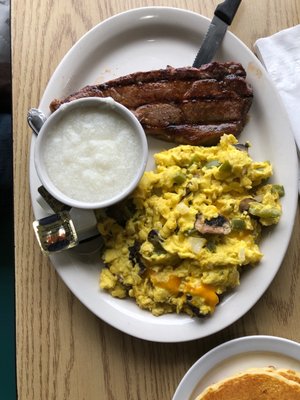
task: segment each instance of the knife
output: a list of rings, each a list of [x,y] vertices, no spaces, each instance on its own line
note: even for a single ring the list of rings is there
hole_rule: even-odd
[[[228,27],[232,22],[235,15],[242,0],[226,0],[219,4],[214,12],[214,16],[209,26],[208,30],[193,64],[193,67],[199,68],[202,65],[211,62],[214,56],[224,37]]]

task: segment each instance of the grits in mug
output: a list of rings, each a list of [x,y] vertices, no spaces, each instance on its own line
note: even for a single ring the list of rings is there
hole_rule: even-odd
[[[112,109],[93,105],[88,107],[78,108],[75,113],[70,111],[49,130],[43,152],[47,172],[52,182],[62,193],[75,200],[89,203],[103,201],[113,198],[128,187],[134,178],[140,163],[138,156],[141,152],[141,144],[138,136],[127,120]]]
[[[186,145],[181,145],[155,155],[156,170],[145,172],[136,190],[124,202],[97,212],[98,227],[105,244],[102,256],[104,266],[100,275],[100,287],[106,290],[113,296],[120,298],[133,297],[139,307],[151,311],[153,315],[157,316],[167,313],[186,313],[192,316],[200,316],[212,314],[220,300],[220,296],[227,291],[239,285],[241,271],[246,267],[255,267],[263,256],[258,245],[263,227],[278,224],[282,212],[279,198],[284,195],[284,187],[267,182],[272,175],[272,166],[268,161],[258,162],[252,160],[248,152],[249,145],[239,145],[234,135],[223,135],[218,145],[210,147],[201,147]]]

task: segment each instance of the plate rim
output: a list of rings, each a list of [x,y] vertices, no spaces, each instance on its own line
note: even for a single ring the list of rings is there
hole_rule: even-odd
[[[240,313],[228,322],[224,321],[219,328],[213,329],[209,332],[205,334],[201,334],[201,327],[198,328],[198,332],[188,336],[176,335],[171,337],[167,334],[152,334],[150,335],[146,332],[137,332],[137,329],[133,326],[120,327],[117,321],[112,321],[99,314],[88,304],[84,296],[81,295],[72,288],[70,286],[57,265],[56,257],[51,256],[51,261],[59,275],[66,285],[79,300],[92,312],[99,318],[119,330],[123,332],[138,338],[151,341],[172,343],[189,341],[209,336],[227,327],[245,315],[263,295],[277,273],[283,260],[287,247],[286,245],[285,251],[280,259],[279,265],[268,285],[266,285],[263,292],[257,297],[251,300],[251,301],[242,313]],[[126,15],[133,15],[137,13],[150,12],[161,12],[163,9],[163,13],[172,12],[187,14],[191,15],[203,23],[208,26],[210,19],[193,11],[175,7],[153,6],[149,7],[141,7],[128,10],[112,16],[102,21],[87,32],[72,46],[59,63],[51,77],[46,87],[40,102],[42,105],[47,95],[48,89],[56,79],[56,76],[59,72],[62,64],[67,62],[70,53],[77,50],[75,48],[93,31],[97,30],[104,24],[110,23],[115,20]],[[243,50],[253,57],[253,53],[239,38],[229,31],[227,36],[239,43]],[[272,82],[266,73],[264,76],[271,88],[277,93]],[[36,202],[31,189],[32,203],[33,209]],[[289,242],[292,232],[292,227],[287,242]],[[294,218],[298,208],[294,207]],[[295,195],[294,203],[297,204],[297,196]],[[154,323],[151,328],[160,324]],[[277,101],[280,101],[279,95],[277,95]],[[33,151],[33,145],[31,142],[31,151]],[[289,121],[286,114],[285,121]],[[282,112],[284,113],[284,108],[282,108]]]

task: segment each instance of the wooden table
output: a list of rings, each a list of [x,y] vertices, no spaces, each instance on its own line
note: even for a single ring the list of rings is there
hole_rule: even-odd
[[[131,0],[71,1],[29,0],[21,1],[12,0],[13,113],[14,164],[15,237],[16,275],[16,319],[17,385],[20,400],[62,399],[83,400],[106,399],[155,400],[169,400],[187,369],[205,352],[224,341],[245,335],[262,334],[283,336],[300,342],[300,304],[299,300],[300,286],[299,252],[300,228],[298,212],[291,242],[280,270],[270,287],[258,303],[241,319],[226,329],[205,339],[179,344],[158,344],[137,339],[116,330],[97,318],[78,301],[60,279],[51,264],[42,255],[34,237],[32,226],[33,216],[29,192],[28,165],[31,133],[26,123],[27,109],[38,106],[41,96],[51,75],[63,56],[82,35],[99,22],[114,14],[136,7],[155,5],[171,6],[189,9],[211,18],[218,1],[214,0]],[[267,36],[280,30],[300,23],[300,6],[297,0],[244,0],[230,29],[251,48],[257,38]]]

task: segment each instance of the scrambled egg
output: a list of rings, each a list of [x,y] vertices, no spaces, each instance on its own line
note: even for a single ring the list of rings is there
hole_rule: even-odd
[[[155,155],[156,169],[145,173],[134,193],[122,203],[98,212],[98,228],[104,239],[105,247],[102,257],[105,266],[100,274],[100,287],[118,298],[133,297],[140,308],[150,310],[155,316],[173,312],[184,312],[192,316],[207,315],[213,313],[222,293],[238,285],[242,268],[249,265],[253,266],[261,260],[262,254],[258,245],[262,227],[278,223],[281,213],[281,207],[279,199],[284,193],[283,186],[266,183],[272,172],[272,167],[269,162],[253,162],[248,153],[248,145],[240,146],[233,135],[224,135],[216,147],[201,147],[181,145]]]

